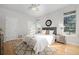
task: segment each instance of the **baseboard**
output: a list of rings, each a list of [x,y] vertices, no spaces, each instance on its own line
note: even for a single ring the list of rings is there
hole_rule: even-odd
[[[70,42],[65,42],[68,44],[79,46],[79,44]]]

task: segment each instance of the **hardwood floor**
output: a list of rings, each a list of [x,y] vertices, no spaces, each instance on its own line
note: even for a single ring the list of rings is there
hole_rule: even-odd
[[[15,47],[18,43],[22,41],[21,39],[18,39],[14,40],[8,41],[4,43],[4,55],[15,55]]]
[[[50,46],[51,47],[53,48],[51,49],[55,48],[56,50],[55,55],[79,55],[79,46],[78,46],[67,44],[56,43]]]
[[[79,55],[79,46],[72,45],[66,44],[56,43],[49,46],[53,49],[54,47],[56,50],[54,54],[55,55]],[[14,55],[15,53],[15,49],[14,48],[17,43],[18,45],[18,42],[22,41],[20,40],[10,40],[12,41],[5,42],[4,47],[4,55]]]

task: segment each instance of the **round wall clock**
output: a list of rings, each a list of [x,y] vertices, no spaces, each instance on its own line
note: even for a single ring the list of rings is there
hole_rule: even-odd
[[[51,26],[52,22],[51,20],[48,20],[45,22],[46,26]]]

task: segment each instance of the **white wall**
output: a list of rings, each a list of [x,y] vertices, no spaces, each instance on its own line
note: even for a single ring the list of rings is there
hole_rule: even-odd
[[[5,27],[5,21],[3,13],[2,15],[0,11],[0,27],[3,31],[4,33]]]
[[[4,30],[5,30],[5,41],[12,40],[15,39],[18,35],[26,35],[26,34],[29,34],[32,30],[35,30],[34,26],[35,27],[35,24],[34,23],[35,21],[34,22],[35,18],[29,16],[15,11],[13,11],[5,8],[0,8],[0,12],[1,12],[0,22],[4,21],[1,19],[3,17],[5,24],[4,23],[2,23],[2,26],[4,24],[5,28]],[[3,15],[4,15],[4,18]],[[1,23],[0,23],[1,24]],[[3,26],[2,27],[3,27]],[[31,29],[31,30],[30,30]]]
[[[18,30],[19,32],[17,33],[24,35],[30,34],[35,32],[36,28],[35,30],[35,19],[30,17],[28,18],[29,17],[25,18],[20,19],[22,18],[20,18],[18,22],[19,26],[18,25]]]
[[[52,20],[52,24],[51,27],[54,27],[52,26],[57,27],[57,33],[60,34],[61,34],[61,29],[59,28],[59,24],[63,24],[64,15],[64,11],[65,12],[76,10],[76,16],[77,14],[76,19],[76,34],[72,35],[66,35],[65,34],[64,31],[62,35],[64,35],[66,36],[66,42],[69,44],[74,44],[79,45],[79,23],[78,25],[79,21],[79,5],[69,5],[65,7],[57,10],[46,15],[38,18],[36,19],[40,19],[40,24],[42,24],[42,28],[43,27],[47,26],[45,24],[46,19],[51,19]]]
[[[5,30],[5,34],[6,40],[10,40],[15,38],[17,35],[17,30],[18,26],[17,28],[18,20],[18,19],[11,17],[6,17],[6,21]]]

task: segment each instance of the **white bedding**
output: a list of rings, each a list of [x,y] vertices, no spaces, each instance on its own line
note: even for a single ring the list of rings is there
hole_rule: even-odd
[[[40,34],[36,34],[35,36],[34,34],[35,41],[36,39],[36,43],[34,47],[35,53],[38,54],[38,52],[42,52],[46,46],[51,45],[49,44],[54,43],[55,39],[55,35],[46,35]]]

